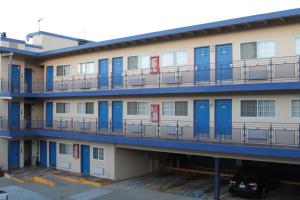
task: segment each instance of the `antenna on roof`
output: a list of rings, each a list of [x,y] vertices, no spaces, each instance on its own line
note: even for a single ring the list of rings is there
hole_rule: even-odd
[[[41,21],[44,19],[42,18],[41,18],[37,21],[38,25],[38,32],[40,32],[40,31],[41,25],[40,27]]]

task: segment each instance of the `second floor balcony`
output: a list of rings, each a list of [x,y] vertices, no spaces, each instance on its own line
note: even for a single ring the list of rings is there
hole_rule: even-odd
[[[130,70],[111,73],[83,74],[79,74],[67,76],[52,77],[46,81],[42,80],[33,80],[22,83],[18,80],[12,80],[10,84],[6,79],[1,79],[1,92],[6,93],[10,92],[15,93],[41,93],[64,92],[82,91],[136,89],[147,88],[189,87],[194,86],[204,86],[248,84],[267,83],[277,83],[300,82],[300,68],[299,63],[300,57],[296,56],[291,57],[281,57],[251,60],[242,60],[231,62],[213,63],[209,63],[198,65],[192,65],[168,67],[163,67],[154,72],[149,69]]]
[[[173,140],[185,142],[204,142],[228,144],[233,144],[276,147],[300,148],[300,123],[278,123],[256,122],[232,122],[231,124],[225,123],[216,123],[212,121],[207,124],[207,121],[200,121],[196,123],[192,121],[166,121],[152,122],[148,120],[140,120],[124,119],[120,121],[112,119],[86,118],[55,118],[51,120],[44,119],[40,117],[27,120],[22,120],[18,123],[10,124],[7,117],[0,117],[0,131],[20,131],[24,133],[29,130],[46,131],[59,131],[62,135],[66,133],[73,133],[103,136],[113,136],[144,139],[167,140]]]

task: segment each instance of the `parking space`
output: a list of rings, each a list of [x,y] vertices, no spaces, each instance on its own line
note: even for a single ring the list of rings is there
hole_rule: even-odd
[[[155,173],[130,179],[99,188],[89,185],[71,183],[50,175],[46,176],[57,184],[54,186],[49,186],[32,182],[28,183],[20,183],[4,178],[0,178],[0,188],[8,192],[10,199],[17,200],[49,200],[64,199],[77,200],[81,199],[90,200],[94,199],[105,200],[113,200],[117,199],[128,200],[151,200],[155,199],[160,200],[213,200],[213,177],[209,175],[171,172],[166,172],[164,173]],[[283,185],[279,188],[271,192],[265,200],[279,200],[283,199],[288,200],[295,200],[295,197],[300,196],[300,186]],[[228,193],[227,186],[228,178],[221,178],[221,200],[241,200],[244,198],[236,197]]]

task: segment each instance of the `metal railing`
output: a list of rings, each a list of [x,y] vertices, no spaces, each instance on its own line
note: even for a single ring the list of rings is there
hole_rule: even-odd
[[[128,70],[122,73],[114,74],[110,73],[105,75],[99,74],[76,75],[63,77],[54,77],[54,82],[47,83],[42,80],[33,80],[30,85],[14,83],[10,84],[5,80],[1,79],[1,91],[6,92],[10,91],[15,92],[24,92],[28,93],[43,92],[85,91],[88,90],[126,89],[145,88],[176,87],[208,85],[248,84],[282,82],[295,82],[300,81],[300,77],[299,56],[291,56],[289,57],[277,57],[261,59],[244,60],[240,60],[232,62],[220,63],[204,63],[200,65],[191,65],[167,67],[161,67],[159,73],[151,73],[150,69]]]
[[[8,122],[7,117],[0,117],[0,130],[33,130],[31,129],[45,130],[62,131],[76,133],[103,135],[114,135],[128,137],[160,139],[166,139],[182,141],[200,142],[202,141],[218,143],[229,143],[259,145],[277,146],[300,147],[300,142],[299,144],[300,123],[273,123],[251,122],[234,122],[230,124],[226,123],[217,124],[205,121],[196,123],[191,121],[168,121],[152,122],[148,120],[129,120],[129,119],[118,121],[110,119],[86,118],[55,118],[51,121],[40,118],[36,118],[29,120],[23,120],[18,124],[13,124],[8,127]]]

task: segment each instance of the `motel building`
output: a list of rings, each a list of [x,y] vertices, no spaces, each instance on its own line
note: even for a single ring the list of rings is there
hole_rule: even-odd
[[[300,117],[300,9],[295,9],[161,31],[97,42],[41,31],[27,34],[25,41],[10,38],[2,32],[0,41],[0,166],[9,172],[19,168],[36,165],[47,168],[54,168],[114,180],[121,180],[157,171],[170,165],[170,161],[176,157],[174,165],[178,167],[186,166],[187,158],[191,164],[196,158],[210,161],[214,170],[214,186],[215,198],[219,200],[220,184],[220,173],[224,165],[233,167],[247,161],[294,165],[300,165],[300,145],[299,141]],[[183,156],[185,162],[180,161]]]

